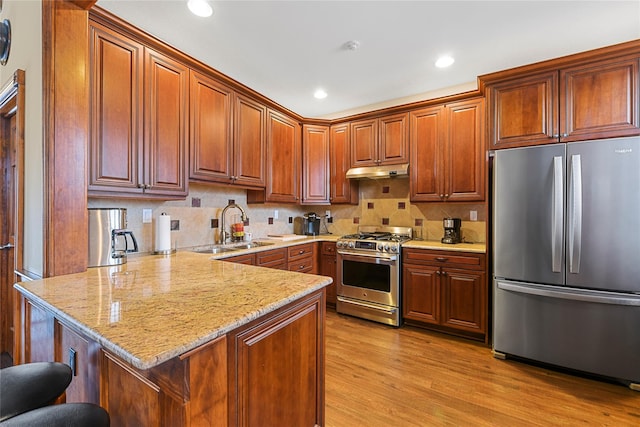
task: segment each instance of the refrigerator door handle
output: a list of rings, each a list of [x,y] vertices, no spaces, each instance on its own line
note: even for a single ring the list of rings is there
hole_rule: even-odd
[[[581,249],[582,213],[582,184],[581,161],[581,156],[578,154],[571,156],[571,176],[569,200],[570,216],[568,227],[569,239],[569,273],[578,274],[580,269]]]
[[[578,301],[606,304],[640,307],[640,295],[631,294],[625,295],[601,291],[592,291],[576,289],[552,289],[548,286],[534,285],[497,281],[496,284],[499,289],[524,294]]]
[[[553,193],[552,214],[551,237],[552,272],[561,272],[562,263],[563,229],[563,218],[564,214],[563,209],[564,196],[563,171],[563,156],[554,156],[553,161]]]

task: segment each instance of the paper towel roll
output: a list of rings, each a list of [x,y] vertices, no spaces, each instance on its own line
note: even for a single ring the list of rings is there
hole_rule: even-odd
[[[171,250],[171,217],[165,213],[163,213],[157,218],[156,223],[155,248],[156,252],[167,251]]]

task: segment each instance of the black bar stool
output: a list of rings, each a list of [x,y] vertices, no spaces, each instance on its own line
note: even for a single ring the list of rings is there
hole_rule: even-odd
[[[32,410],[18,415],[0,423],[1,427],[67,427],[71,426],[76,427],[110,427],[110,419],[107,411],[99,406],[89,403],[66,403],[64,404],[52,405]]]
[[[0,370],[0,421],[6,420],[28,411],[49,405],[62,395],[72,380],[71,368],[63,363],[53,362],[36,362],[4,368]]]

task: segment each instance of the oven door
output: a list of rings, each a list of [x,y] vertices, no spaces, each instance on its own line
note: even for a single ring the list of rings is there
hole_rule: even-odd
[[[398,255],[381,256],[370,254],[363,254],[344,251],[338,251],[337,258],[337,301],[336,308],[337,312],[354,316],[394,326],[401,326],[401,313],[399,305],[400,297],[400,279]]]
[[[379,255],[342,251],[338,251],[337,258],[337,296],[347,297],[394,307],[399,307],[399,272],[397,255]]]

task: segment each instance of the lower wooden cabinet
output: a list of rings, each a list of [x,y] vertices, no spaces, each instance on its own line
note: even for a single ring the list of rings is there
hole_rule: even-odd
[[[315,247],[315,243],[309,243],[305,244],[288,247],[288,270],[305,273],[316,274],[317,272],[316,262],[317,258]]]
[[[326,276],[333,278],[333,283],[326,287],[326,294],[327,304],[330,306],[335,307],[337,302],[337,294],[336,290],[337,282],[336,247],[335,242],[321,242],[320,267],[320,274]]]
[[[325,293],[320,289],[192,350],[149,369],[137,369],[103,348],[78,330],[59,321],[52,312],[32,303],[23,296],[18,297],[22,328],[18,332],[23,345],[19,363],[55,360],[73,365],[74,376],[66,394],[67,402],[83,401],[98,404],[108,410],[113,426],[324,426],[324,351]]]
[[[408,248],[403,251],[403,317],[406,323],[485,341],[487,337],[488,313],[488,297],[485,264],[485,254],[448,251],[414,249]]]

